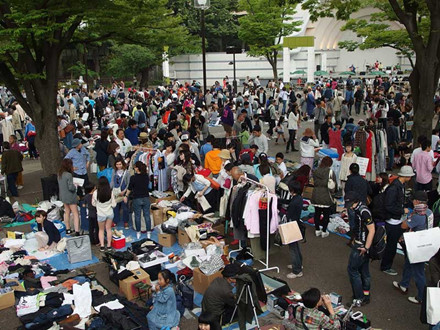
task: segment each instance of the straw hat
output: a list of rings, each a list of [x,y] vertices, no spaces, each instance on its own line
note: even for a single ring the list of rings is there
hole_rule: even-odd
[[[218,155],[220,158],[225,159],[231,159],[231,157],[230,152],[226,149],[222,149]]]

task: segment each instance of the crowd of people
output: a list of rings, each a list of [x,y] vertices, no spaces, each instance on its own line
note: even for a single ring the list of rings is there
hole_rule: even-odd
[[[228,80],[217,82],[204,92],[196,81],[182,84],[178,81],[150,90],[140,90],[116,81],[108,88],[99,87],[91,91],[60,89],[58,96],[58,129],[63,160],[58,175],[60,198],[64,205],[64,219],[68,235],[79,235],[83,216],[88,213],[90,239],[104,251],[110,249],[112,225],[123,224],[127,229],[132,222],[132,211],[137,238],[151,232],[149,196],[153,190],[173,191],[183,204],[206,213],[219,211],[221,197],[230,190],[244,177],[263,183],[274,194],[281,180],[288,185],[289,199],[280,202],[286,206],[287,221],[301,221],[304,188],[313,182],[313,191],[310,201],[314,208],[314,224],[316,237],[328,238],[329,217],[336,212],[336,197],[344,197],[350,228],[350,254],[347,270],[357,307],[370,303],[370,251],[378,224],[383,222],[387,237],[385,252],[381,258],[381,271],[393,277],[399,273],[392,268],[398,243],[402,243],[402,232],[424,230],[439,225],[432,206],[438,197],[432,174],[436,172],[437,152],[439,141],[439,123],[429,136],[419,136],[415,146],[412,138],[413,106],[411,94],[391,79],[378,77],[371,81],[349,77],[342,83],[337,79],[321,79],[303,91],[283,84],[282,80],[262,86],[259,77],[246,80],[241,91],[234,95]],[[224,279],[213,282],[202,304],[201,324],[217,324],[226,310],[225,306],[231,299],[226,296],[217,302],[220,290],[222,296],[231,294],[234,270],[228,267],[224,272]],[[438,277],[439,254],[430,261],[431,278],[426,282],[424,263],[410,264],[406,254],[402,279],[389,284],[406,294],[412,277],[419,292],[407,299],[414,304],[422,304],[425,285],[432,285]],[[305,309],[293,312],[311,316],[306,328],[296,321],[296,329],[318,328],[324,318],[328,329],[339,329],[327,297],[321,297],[318,288],[304,292]],[[9,133],[11,143],[3,142],[2,173],[6,174],[11,195],[17,196],[15,185],[22,170],[22,154],[14,148],[15,135]],[[31,121],[20,113],[18,104],[11,99],[5,106],[13,117],[19,115],[21,124],[13,127],[23,140],[27,139],[31,156],[37,158],[38,154],[31,141],[36,129],[27,126]],[[299,152],[299,166],[293,173],[288,171],[282,152],[269,156],[269,142],[285,144],[285,153]],[[291,279],[303,276],[302,257],[299,244],[289,243]],[[160,277],[157,302],[168,306],[170,274],[164,272]],[[152,313],[148,320],[158,328],[176,325],[174,317],[167,317],[172,324],[160,324]],[[210,127],[222,125],[225,136],[216,137],[210,133]],[[100,177],[96,186],[89,179],[92,163]],[[317,312],[316,307],[326,306],[330,316]],[[358,159],[367,159],[361,174]],[[440,100],[434,100],[433,106],[440,110]],[[23,124],[27,121],[26,132],[22,133]],[[330,158],[325,150],[331,150],[334,154]],[[398,171],[397,176],[392,176],[390,171]],[[355,121],[354,116],[365,118]],[[69,226],[73,216],[73,229]]]

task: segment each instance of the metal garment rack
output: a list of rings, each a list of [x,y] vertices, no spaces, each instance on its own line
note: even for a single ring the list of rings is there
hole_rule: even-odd
[[[243,175],[240,179],[240,180],[244,180],[257,186],[264,188],[266,192],[268,198],[267,213],[267,225],[266,232],[267,230],[266,241],[266,257],[265,262],[258,260],[259,262],[263,264],[266,268],[259,270],[261,272],[272,270],[276,270],[279,274],[279,267],[269,267],[269,262],[270,240],[270,220],[269,222],[270,214],[270,208],[269,195],[270,191],[268,187],[265,185],[261,183],[248,178],[244,176]],[[237,250],[233,250],[229,252],[229,256],[230,256],[232,252],[238,252],[242,250],[241,243],[239,243],[239,249]],[[261,229],[260,227],[260,231],[261,233]]]

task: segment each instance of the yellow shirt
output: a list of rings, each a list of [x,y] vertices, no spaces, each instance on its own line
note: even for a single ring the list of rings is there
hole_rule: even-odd
[[[221,168],[222,161],[220,157],[219,158],[220,149],[215,149],[208,152],[205,157],[205,162],[204,167],[210,170],[213,174],[217,174],[220,172]]]

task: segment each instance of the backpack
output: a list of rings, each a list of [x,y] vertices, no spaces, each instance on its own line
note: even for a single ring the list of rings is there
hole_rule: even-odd
[[[387,213],[385,207],[385,196],[386,190],[385,190],[374,197],[372,201],[372,213],[373,219],[375,223],[385,221],[387,218]]]
[[[381,225],[376,225],[375,228],[375,235],[374,235],[372,244],[369,250],[369,255],[370,259],[375,260],[381,260],[383,256],[385,250],[386,244],[386,235],[385,226]]]
[[[144,124],[146,121],[146,115],[143,110],[137,110],[139,111],[138,124]]]

